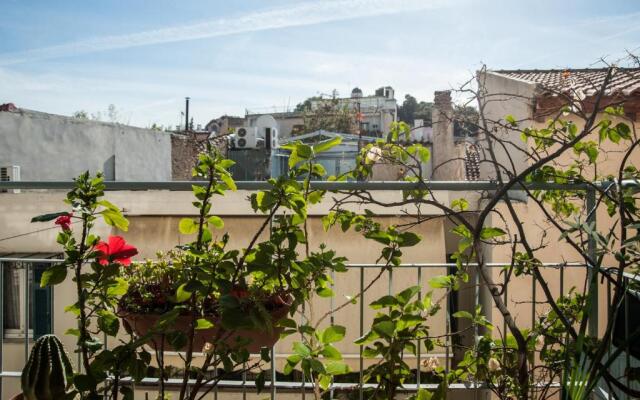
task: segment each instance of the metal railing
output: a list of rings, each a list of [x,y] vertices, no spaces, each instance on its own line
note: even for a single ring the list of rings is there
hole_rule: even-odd
[[[24,284],[28,284],[28,275],[33,273],[30,263],[57,263],[61,260],[18,258],[0,258],[0,298],[2,302],[0,309],[0,382],[0,394],[4,379],[14,379],[20,376],[20,370],[4,369],[6,346],[19,346],[23,347],[24,363],[28,358],[30,346],[33,340],[31,335],[21,335],[22,343],[17,343],[16,339],[6,340],[4,333],[4,268],[11,263],[20,262],[25,268]],[[415,264],[404,264],[387,271],[385,279],[388,294],[394,293],[394,282],[402,281],[403,285],[399,290],[415,285],[424,286],[425,280],[437,275],[447,274],[448,269],[456,266],[452,263],[419,263]],[[444,367],[447,372],[452,365],[453,357],[453,348],[449,339],[452,333],[449,321],[452,313],[456,311],[449,308],[449,301],[443,302],[445,344],[439,353],[423,354],[421,347],[416,356],[406,356],[407,360],[415,361],[414,383],[403,384],[402,390],[412,392],[420,388],[427,389],[435,389],[438,384],[425,382],[421,365],[426,357],[433,356],[444,360]],[[375,299],[363,291],[368,283],[366,271],[378,272],[382,266],[374,264],[349,264],[347,273],[355,271],[358,277],[357,291],[360,295],[356,306],[358,313],[358,336],[362,336],[368,328],[369,322],[365,316],[366,305]],[[302,399],[313,387],[313,383],[303,381],[277,381],[276,360],[285,357],[289,354],[278,354],[273,347],[271,353],[272,361],[269,366],[270,376],[264,387],[270,391],[271,398],[275,399],[278,390],[299,391]],[[362,356],[363,346],[352,345],[358,349],[358,380],[353,382],[336,382],[331,385],[331,390],[350,390],[359,392],[359,398],[363,399],[364,389],[375,385],[363,382],[366,359]],[[243,375],[241,379],[225,379],[220,381],[210,394],[216,400],[222,389],[240,391],[245,399],[247,394],[255,388],[255,382]],[[561,293],[565,292],[565,269],[570,268],[584,268],[585,264],[555,263],[543,264],[543,269],[557,271]],[[449,390],[477,390],[486,387],[482,382],[469,381],[465,383],[456,383],[449,386]],[[33,299],[28,294],[23,298],[21,314],[25,328],[29,326],[29,311],[33,306]],[[136,390],[143,390],[150,385],[154,387],[150,392],[154,392],[158,384],[158,378],[145,378],[142,382],[136,385],[129,379],[124,379],[122,383],[136,386]],[[531,319],[533,325],[537,314],[536,308],[537,300],[534,279],[529,277],[532,281],[531,301],[533,305]],[[474,306],[481,303],[479,284],[477,280],[471,284],[477,289],[472,291]],[[59,312],[68,304],[57,304],[53,295],[52,310]],[[169,379],[166,383],[166,387],[178,386],[182,379]],[[53,332],[62,333],[73,326],[55,328],[52,322]],[[491,263],[486,266],[492,268],[503,268],[506,263]],[[333,313],[336,306],[335,301],[331,299],[329,312]],[[343,293],[337,292],[335,298],[343,298]],[[508,294],[505,290],[504,297],[508,300]],[[477,329],[474,333],[474,338],[478,336]]]

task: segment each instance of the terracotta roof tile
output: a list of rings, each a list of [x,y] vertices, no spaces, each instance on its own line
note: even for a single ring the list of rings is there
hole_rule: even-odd
[[[515,79],[538,84],[550,94],[557,94],[561,93],[566,94],[576,95],[584,97],[594,95],[600,88],[606,76],[607,72],[606,68],[600,69],[581,69],[549,70],[497,70],[492,72]],[[640,68],[616,68],[609,86],[606,90],[605,95],[622,95],[626,96],[640,92]]]

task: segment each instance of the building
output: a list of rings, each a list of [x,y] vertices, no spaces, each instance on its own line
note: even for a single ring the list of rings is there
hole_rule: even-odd
[[[397,104],[394,91],[389,85],[378,89],[373,95],[363,96],[362,90],[357,87],[353,89],[350,97],[342,98],[335,97],[327,98],[311,99],[309,110],[274,112],[252,112],[248,110],[245,116],[245,126],[254,126],[259,117],[265,115],[270,115],[277,121],[281,139],[285,139],[300,133],[312,133],[304,132],[305,118],[308,114],[320,112],[323,106],[329,103],[335,103],[335,109],[347,111],[353,115],[354,123],[354,131],[346,133],[357,134],[359,128],[361,135],[380,137],[389,132],[391,122],[397,121]]]
[[[166,132],[134,127],[121,124],[79,119],[23,109],[15,108],[11,111],[0,111],[0,167],[11,167],[12,171],[19,171],[19,175],[22,180],[69,180],[87,170],[104,172],[106,180],[131,181],[162,181],[171,180],[171,135]]]
[[[375,94],[364,96],[362,90],[357,87],[352,90],[351,96],[347,98],[325,99],[311,100],[311,112],[316,111],[329,101],[337,101],[337,108],[343,108],[349,110],[355,114],[357,124],[355,133],[366,136],[381,137],[389,132],[391,123],[397,120],[397,103],[395,97],[395,93],[392,87],[386,86],[376,90]]]
[[[575,112],[593,113],[595,100],[601,91],[609,69],[568,69],[564,70],[485,70],[478,72],[478,85],[481,96],[479,100],[484,109],[488,130],[503,141],[504,146],[495,146],[496,158],[504,174],[517,174],[529,167],[533,161],[518,149],[522,146],[527,150],[531,149],[531,142],[525,145],[521,138],[521,131],[528,128],[544,129],[553,118],[574,122],[579,133],[585,126],[585,119],[576,117]],[[568,246],[558,230],[549,224],[548,219],[535,202],[522,195],[518,190],[508,194],[515,201],[513,205],[527,235],[531,241],[546,245],[536,253],[542,262],[557,262],[560,255],[565,262],[585,262],[573,249]],[[623,121],[633,129],[631,136],[637,139],[639,134],[640,108],[640,68],[618,68],[613,70],[610,83],[602,94],[600,109],[609,106],[623,106],[625,115],[613,116],[601,112],[595,115],[595,125],[604,118],[612,120],[613,124]],[[630,141],[621,141],[618,145],[609,140],[599,141],[599,129],[594,129],[586,138],[598,144],[599,158],[597,165],[586,166],[583,174],[595,181],[611,174],[616,176],[621,164],[623,151],[630,150]],[[507,299],[514,307],[516,317],[521,321],[531,320],[534,314],[539,315],[546,309],[546,304],[530,304],[532,295],[535,291],[527,279],[514,279]],[[585,268],[568,271],[563,280],[559,271],[546,271],[543,275],[553,294],[565,294],[574,286],[582,290],[585,280]],[[477,139],[480,161],[479,175],[481,180],[497,179],[496,173],[488,153],[487,137],[481,133]],[[608,312],[607,297],[609,293],[604,282],[599,280],[598,305],[590,313],[600,322],[593,327],[602,333]],[[515,226],[506,205],[499,204],[494,215],[486,222],[491,226]],[[593,216],[601,232],[611,226],[612,221],[603,206]],[[492,261],[509,259],[511,251],[502,246],[492,248],[487,257]],[[553,164],[559,168],[566,168],[571,158],[577,156],[571,152],[567,152]],[[631,152],[627,164],[640,167],[640,150],[636,149]],[[611,366],[612,373],[622,377],[625,373],[626,364],[622,361]],[[503,322],[500,314],[494,307],[491,312],[494,325],[501,326]],[[606,255],[602,265],[609,266],[618,264],[612,256]],[[496,271],[493,277],[498,283],[504,278]],[[632,365],[640,365],[640,360],[631,358]],[[506,120],[517,121],[517,126]],[[502,221],[499,213],[506,218]]]
[[[213,119],[208,123],[206,124],[204,129],[205,131],[218,136],[229,134],[233,132],[237,128],[244,126],[244,118],[242,117],[223,115],[223,116]]]

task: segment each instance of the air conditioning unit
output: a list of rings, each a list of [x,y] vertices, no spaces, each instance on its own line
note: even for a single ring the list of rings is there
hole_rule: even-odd
[[[268,149],[275,149],[279,147],[279,141],[278,130],[275,128],[266,127],[265,130],[265,148]]]
[[[20,166],[14,166],[8,166],[0,167],[0,181],[20,181]],[[12,189],[8,190],[0,190],[0,192],[7,192],[20,193],[20,189]]]
[[[242,149],[249,149],[256,148],[258,143],[257,132],[257,127],[239,127],[235,133],[235,148]]]

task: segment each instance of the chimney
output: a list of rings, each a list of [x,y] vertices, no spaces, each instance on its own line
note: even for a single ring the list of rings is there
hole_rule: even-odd
[[[460,148],[456,147],[453,135],[453,107],[450,91],[436,91],[434,94],[434,106],[432,110],[433,138],[432,164],[434,169],[432,179],[443,181],[453,181],[464,180],[464,167],[459,159]]]

